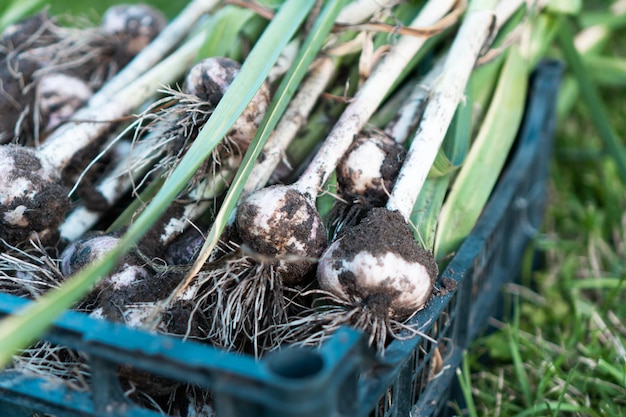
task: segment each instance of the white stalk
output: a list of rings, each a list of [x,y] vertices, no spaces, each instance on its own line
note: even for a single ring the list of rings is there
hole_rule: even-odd
[[[64,168],[78,150],[83,149],[109,129],[111,121],[126,116],[153,96],[161,85],[174,82],[187,70],[194,60],[205,37],[204,32],[196,35],[168,57],[129,85],[116,93],[112,100],[98,105],[89,105],[75,113],[74,119],[81,122],[76,124],[67,123],[55,131],[40,148],[40,154],[46,158],[60,171]]]
[[[276,167],[284,157],[286,149],[295,137],[297,133],[306,122],[310,113],[334,74],[335,66],[332,59],[327,57],[321,57],[313,63],[311,73],[301,86],[299,91],[290,103],[263,150],[263,161],[255,165],[245,185],[242,195],[243,197],[265,186]]]
[[[102,212],[90,210],[83,205],[80,205],[73,210],[59,227],[59,230],[61,238],[69,241],[73,241],[77,239],[94,226],[99,220]],[[122,180],[118,181],[114,180],[112,181],[102,181],[96,186],[94,191],[100,194],[106,201],[109,206],[122,196],[129,189],[118,185],[127,181]],[[132,153],[131,144],[127,141],[117,142],[113,150],[114,154],[120,155]],[[125,173],[122,167],[126,167],[126,163],[119,162],[111,173],[111,178],[116,179],[122,177]]]
[[[412,90],[409,96],[398,111],[399,118],[385,128],[385,133],[391,137],[399,144],[403,144],[409,136],[411,132],[415,127],[416,122],[419,117],[431,94],[431,87],[439,77],[443,69],[444,59],[445,57],[439,58],[431,70],[423,77],[419,81]]]
[[[370,333],[370,343],[374,343],[379,351],[383,351],[387,334],[393,334],[392,321],[405,319],[424,307],[431,296],[433,286],[438,274],[433,254],[418,245],[408,224],[410,214],[428,172],[434,160],[456,108],[461,99],[471,72],[490,35],[494,21],[493,7],[496,1],[474,0],[457,33],[444,66],[443,71],[430,94],[430,98],[419,127],[385,208],[375,208],[357,225],[349,229],[329,246],[318,261],[317,280],[321,289],[330,292],[352,311],[360,311],[367,320],[349,323]],[[350,320],[350,314],[343,312],[343,321]]]
[[[439,80],[434,85],[429,103],[426,108],[418,130],[414,138],[387,205],[387,209],[400,212],[407,221],[417,198],[444,138],[457,106],[462,99],[467,82],[477,60],[492,32],[494,21],[493,7],[496,1],[474,2],[468,12],[451,47]]]
[[[316,197],[319,190],[326,181],[351,143],[355,135],[362,129],[378,107],[386,94],[409,61],[422,47],[426,43],[427,37],[415,37],[403,36],[390,50],[383,60],[377,65],[372,73],[359,90],[352,101],[345,110],[329,134],[323,145],[294,187],[304,194],[309,194],[312,198]],[[415,27],[431,26],[435,24],[445,16],[454,4],[454,0],[428,1],[410,26]]]
[[[512,15],[526,3],[527,11],[542,9],[548,4],[550,0],[502,0],[495,6],[494,11],[496,18],[497,27],[500,28],[505,22],[509,20]]]
[[[263,152],[263,160],[254,167],[247,181],[242,194],[242,199],[249,194],[265,186],[278,164],[284,157],[284,153],[301,127],[305,124],[314,105],[323,92],[333,75],[335,69],[332,60],[326,56],[318,59],[312,65],[311,75],[303,83],[298,93],[293,99],[274,131]],[[352,25],[361,23],[385,8],[389,8],[397,4],[399,0],[357,0],[350,3],[343,8],[336,22],[341,24]],[[363,44],[359,41],[358,48]]]
[[[337,23],[351,25],[362,23],[368,19],[375,13],[384,8],[389,8],[400,2],[400,0],[355,0],[344,7],[339,15],[337,19]]]
[[[130,159],[123,159],[119,161],[108,175],[99,182],[94,191],[103,197],[110,207],[114,204],[133,186],[134,182],[144,174],[158,157],[158,153],[149,154],[153,147],[147,142],[142,140],[133,145],[126,141],[116,143],[113,152],[119,155],[130,155]],[[76,240],[95,225],[102,216],[102,212],[90,210],[85,205],[78,205],[66,218],[59,228],[61,238],[70,241]],[[163,133],[158,131],[152,133],[157,134]]]
[[[138,76],[155,65],[187,35],[191,27],[199,20],[201,16],[213,9],[221,0],[194,0],[186,6],[174,20],[146,47],[112,79],[101,88],[98,93],[93,96],[89,103],[90,106],[97,107],[111,100],[114,100],[118,92],[123,89],[130,83],[134,81]]]

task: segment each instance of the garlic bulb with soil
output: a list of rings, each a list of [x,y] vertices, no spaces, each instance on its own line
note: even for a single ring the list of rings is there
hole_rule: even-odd
[[[441,77],[431,92],[431,98],[425,110],[418,129],[385,208],[375,209],[361,224],[345,233],[338,242],[332,244],[321,257],[317,276],[319,285],[337,299],[337,304],[343,305],[344,311],[336,310],[325,318],[323,310],[312,321],[321,326],[326,334],[329,328],[348,323],[370,334],[370,343],[383,353],[388,334],[395,335],[395,329],[404,330],[407,326],[393,326],[423,307],[430,295],[437,272],[433,252],[420,249],[407,222],[420,191],[422,185],[440,147],[457,106],[461,99],[472,69],[491,32],[494,16],[491,10],[471,7],[454,40],[443,68]],[[386,228],[391,235],[406,238],[398,241],[384,237]],[[385,243],[377,250],[372,249],[372,243]],[[353,312],[361,311],[365,308],[366,315],[361,316]]]
[[[431,253],[420,247],[414,239],[413,233],[401,214],[381,208],[373,208],[360,224],[351,228],[339,239],[330,245],[320,260],[317,272],[318,282],[321,288],[352,304],[380,313],[384,317],[387,313],[391,319],[402,320],[424,307],[431,294],[434,282],[437,277],[437,266]]]
[[[125,65],[131,59],[145,48],[165,27],[167,22],[163,14],[156,9],[147,5],[141,4],[136,4],[132,5],[119,5],[113,6],[107,9],[103,16],[100,29],[104,35],[112,39],[115,46],[115,52],[118,56],[117,60],[121,65]]]
[[[287,284],[293,284],[299,282],[310,271],[326,246],[327,240],[326,231],[321,218],[310,198],[304,195],[292,187],[278,185],[265,188],[252,194],[239,205],[236,220],[237,229],[244,244],[248,245],[253,251],[265,257],[265,262],[276,263],[276,272],[282,281]]]
[[[228,349],[249,350],[258,355],[265,349],[274,347],[278,341],[269,333],[287,322],[287,308],[290,303],[285,294],[290,290],[276,272],[280,265],[276,260],[315,261],[314,257],[303,258],[297,245],[289,245],[291,237],[276,240],[272,237],[262,242],[253,242],[257,248],[262,248],[266,242],[268,247],[276,241],[287,245],[285,250],[280,248],[264,249],[265,253],[257,253],[244,245],[212,264],[213,269],[202,271],[194,282],[195,288],[203,288],[197,295],[202,312],[213,321],[207,335],[213,342]],[[391,47],[388,54],[379,63],[352,100],[330,132],[324,143],[297,182],[283,188],[281,196],[275,199],[288,200],[283,196],[290,192],[305,200],[313,208],[319,191],[335,169],[339,161],[352,142],[357,133],[362,130],[404,68],[425,43],[427,39],[404,36]],[[428,2],[412,24],[418,27],[436,24],[453,6],[451,2]],[[268,238],[261,233],[266,227],[267,221],[259,220],[259,234],[254,238]],[[241,202],[238,210],[245,209],[246,199],[254,202],[256,191]],[[287,274],[286,281],[306,283],[304,275],[299,280]],[[317,222],[308,216],[306,222],[317,229]],[[289,213],[290,207],[286,206],[276,210]],[[288,219],[288,215],[278,214],[273,218]],[[247,231],[238,229],[238,234],[247,235]],[[237,219],[237,225],[244,225],[243,219]],[[303,241],[295,239],[301,249]],[[253,204],[253,211],[258,209],[258,204]],[[267,253],[282,254],[268,256]],[[305,205],[298,203],[298,208]],[[296,250],[292,255],[289,250]],[[309,230],[309,237],[313,236]]]
[[[189,71],[183,86],[184,93],[193,95],[213,107],[217,105],[240,70],[241,66],[237,61],[224,57],[213,57],[202,60]],[[264,116],[270,101],[270,91],[269,84],[265,81],[241,115],[236,121],[220,146],[219,154],[230,153],[241,155],[245,152],[253,138]]]
[[[44,244],[56,234],[56,230],[69,208],[69,200],[64,187],[68,179],[61,177],[67,168],[74,165],[76,155],[88,149],[98,149],[97,141],[111,129],[111,120],[127,115],[155,94],[157,88],[164,82],[171,82],[179,77],[184,70],[184,65],[193,60],[203,39],[201,36],[195,36],[152,69],[142,75],[116,94],[112,99],[95,107],[90,104],[82,108],[77,113],[75,117],[85,122],[74,124],[65,124],[56,128],[43,144],[35,149],[6,145],[0,147],[0,157],[4,173],[0,178],[0,231],[9,244],[18,245],[26,239],[37,236]]]
[[[102,217],[102,206],[112,206],[132,187],[139,188],[145,183],[153,180],[156,175],[167,177],[176,166],[213,112],[240,69],[240,64],[226,57],[212,57],[200,61],[188,71],[181,91],[168,88],[165,96],[154,103],[142,115],[137,123],[137,134],[127,155],[104,176],[98,182],[94,190],[104,203],[97,206],[90,205],[85,202],[74,210],[60,227],[61,238],[71,241],[77,239]],[[151,232],[166,246],[198,217],[210,208],[215,198],[221,194],[234,175],[243,153],[249,144],[269,104],[269,86],[264,83],[222,142],[216,148],[213,155],[195,174],[167,214],[170,218],[158,229]],[[160,109],[164,104],[169,104],[166,108]],[[149,132],[141,137],[143,131]]]
[[[142,328],[147,326],[156,303],[172,291],[182,276],[179,272],[158,272],[143,258],[132,252],[124,257],[115,271],[100,280],[76,308],[95,318],[119,322],[133,328]],[[119,238],[113,235],[95,233],[69,245],[61,256],[61,263],[64,274],[72,274],[105,255],[117,245]],[[177,382],[135,369],[129,365],[119,366],[118,371],[122,385],[127,388],[134,387],[142,393],[150,395],[166,395],[174,391],[179,386]],[[158,331],[172,334],[170,322],[174,321],[173,326],[180,327],[176,320],[181,318],[170,314],[163,320],[157,320],[160,324]]]
[[[342,234],[344,230],[359,223],[371,208],[384,206],[387,200],[406,153],[403,147],[387,135],[375,131],[373,132],[361,132],[357,137],[339,162],[336,170],[338,199],[336,199],[328,216],[329,228],[332,232],[333,239]]]
[[[67,196],[67,189],[61,185],[57,170],[45,159],[41,157],[35,150],[17,145],[5,145],[0,147],[0,204],[0,236],[11,244],[18,243],[38,235],[38,239],[43,242],[50,241],[56,234],[56,229],[63,219],[70,206],[70,202]]]
[[[152,108],[172,99],[176,104],[157,113],[147,128],[160,133],[135,142],[152,155],[164,152],[157,166],[162,171],[160,175],[167,177],[193,142],[232,82],[240,70],[240,63],[225,57],[210,57],[202,60],[193,66],[186,75],[182,91],[166,89],[167,96],[155,103]],[[214,150],[212,158],[195,174],[186,191],[191,191],[206,175],[216,172],[220,165],[228,165],[237,166],[251,141],[269,105],[270,98],[269,85],[264,83],[218,147]]]
[[[52,23],[50,18],[45,12],[41,12],[10,25],[0,34],[0,59],[4,59],[7,55],[16,53],[25,49],[33,47],[40,47],[54,42],[57,38],[51,30]]]
[[[39,112],[39,117],[34,118],[41,124],[41,129],[35,129],[36,133],[41,132],[45,133],[50,132],[58,126],[69,119],[76,111],[86,103],[93,94],[92,90],[87,83],[79,78],[60,73],[50,73],[42,76],[37,85],[35,102],[37,103],[35,107]]]
[[[391,138],[381,133],[373,132],[366,134],[362,133],[357,136],[337,167],[337,180],[342,196],[347,199],[360,202],[366,205],[375,207],[384,205],[392,188],[396,177],[402,164],[405,152],[403,148]]]

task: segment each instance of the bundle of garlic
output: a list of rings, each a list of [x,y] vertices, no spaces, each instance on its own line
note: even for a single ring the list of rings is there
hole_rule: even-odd
[[[64,252],[43,269],[30,276],[67,282],[87,295],[77,306],[92,316],[258,356],[289,343],[319,345],[340,326],[350,325],[368,334],[370,344],[381,354],[391,339],[418,334],[420,328],[406,322],[425,306],[435,292],[438,272],[433,243],[415,237],[414,208],[478,61],[507,17],[491,0],[472,1],[466,11],[464,1],[426,1],[413,20],[384,42],[370,34],[369,15],[386,16],[396,10],[393,1],[365,9],[361,0],[345,6],[333,33],[318,40],[319,50],[302,52],[314,65],[296,60],[279,85],[267,85],[267,74],[278,66],[262,60],[279,55],[269,47],[279,38],[281,47],[291,41],[291,34],[280,36],[280,25],[288,24],[285,9],[302,20],[306,14],[294,0],[287,0],[270,24],[267,37],[257,41],[267,49],[252,50],[241,66],[230,59],[211,57],[191,67],[203,38],[196,36],[124,87],[114,77],[74,117],[91,123],[63,124],[35,149],[9,145],[0,148],[0,164],[10,182],[0,185],[0,234],[16,251],[24,251],[30,240],[50,244],[71,242]],[[97,122],[125,116],[146,104],[129,130],[136,133],[132,141],[106,144],[128,154],[98,180],[95,189],[107,207],[125,208],[131,189],[134,197],[150,183],[160,187],[154,197],[143,201],[122,230],[93,233],[93,229],[102,216],[97,207],[82,205],[66,217],[71,201],[61,175],[75,153],[90,146],[107,129]],[[328,90],[351,79],[355,93],[331,127],[328,135],[303,162],[296,182],[266,186],[297,134],[318,127],[311,124],[311,113],[325,109]],[[407,74],[428,48],[449,38],[442,36],[430,44],[427,40],[460,22],[460,28],[445,35],[455,38],[427,77],[411,87],[398,117],[377,129],[371,125],[375,113],[402,84],[415,84]],[[207,392],[195,397],[190,387],[164,381],[148,387],[140,374],[126,369],[121,374],[122,380],[156,397],[184,390],[191,404]],[[322,189],[335,174],[340,198],[330,216],[318,210]],[[38,297],[46,285],[20,288],[20,280],[11,280],[11,291]],[[43,296],[43,303],[62,309],[62,287]],[[181,89],[160,88],[161,98],[149,103],[158,87],[175,82],[190,68]],[[359,73],[344,77],[345,66],[358,51]],[[330,1],[325,7],[338,13],[340,1]],[[27,271],[21,263],[12,259],[10,269]],[[212,206],[209,219],[200,217]],[[356,37],[345,29],[361,31]],[[295,34],[298,22],[289,26]],[[305,39],[316,39],[313,31]]]
[[[250,350],[257,355],[272,347],[271,329],[287,322],[289,300],[285,299],[284,289],[295,286],[306,285],[319,257],[327,244],[327,234],[322,220],[315,207],[317,192],[333,171],[341,156],[351,144],[354,135],[362,129],[406,64],[425,42],[426,38],[403,37],[390,50],[388,55],[375,67],[374,71],[357,92],[298,181],[290,185],[275,185],[250,193],[239,203],[233,223],[236,251],[229,250],[203,270],[192,283],[176,294],[195,294],[199,312],[211,322],[206,336],[211,342],[229,349]],[[412,24],[417,27],[438,24],[451,8],[452,4],[441,4],[428,3]]]
[[[162,298],[180,274],[169,270],[165,272],[142,252],[137,251],[127,254],[120,266],[94,287],[89,295],[77,306],[80,310],[88,312],[95,317],[123,322],[132,327],[144,326],[151,304]],[[192,95],[198,98],[191,100],[192,111],[179,113],[186,119],[187,125],[172,124],[164,131],[172,147],[148,145],[162,154],[171,155],[161,159],[161,165],[153,170],[167,177],[168,171],[175,170],[178,159],[176,155],[185,153],[187,146],[194,138],[187,135],[198,131],[203,121],[210,118],[219,99],[238,72],[238,64],[228,60],[211,59],[202,62],[191,71],[185,84],[185,94],[178,94],[177,99],[188,100]],[[163,84],[180,76],[180,70],[186,68],[199,46],[198,37],[194,37],[176,52],[130,85],[117,91],[115,101],[104,105],[108,115],[131,108],[144,101],[160,71],[169,72],[166,76],[161,73]],[[65,277],[80,273],[85,267],[113,251],[119,240],[119,234],[98,234],[88,235],[70,245],[52,267],[60,270]],[[240,159],[267,106],[268,90],[265,85],[258,94],[258,98],[242,116],[239,127],[235,125],[224,135],[230,141],[224,141],[224,147],[214,153],[215,159],[213,165],[208,165],[208,171],[221,169],[227,159]],[[151,381],[144,381],[141,374],[125,369],[120,375],[122,380],[137,388],[146,395],[162,395],[165,389],[169,393],[176,388],[175,384],[167,383],[160,388]],[[40,357],[50,358],[58,348],[44,344],[26,354],[26,367],[40,367],[41,373],[50,368],[49,361],[35,361]],[[44,154],[40,160],[54,159],[62,167],[68,158],[53,152],[59,148],[58,143],[51,138],[40,148],[31,152],[37,156]],[[25,225],[24,229],[30,229],[30,233],[12,237],[15,244],[26,245],[25,240],[47,238],[53,243],[55,224],[45,228],[46,233],[40,233]],[[171,314],[176,314],[175,309],[166,312],[170,319],[164,318],[159,331],[171,334],[181,334],[182,323],[186,320],[171,319]],[[187,191],[194,192],[202,180],[190,185]],[[17,270],[19,262],[11,262],[7,269]],[[11,230],[19,223],[13,220],[7,230]],[[168,67],[177,60],[178,69]],[[54,135],[62,137],[67,128]],[[94,100],[98,105],[102,107],[102,100]],[[72,372],[68,370],[69,379],[73,381]],[[56,364],[61,371],[65,367],[61,364]],[[199,405],[198,410],[211,406]],[[210,80],[211,72],[218,74]],[[8,200],[6,206],[16,200]],[[281,72],[273,71],[274,77]],[[162,118],[166,120],[171,118],[166,115]],[[84,144],[86,140],[82,138],[80,144]],[[38,290],[33,296],[40,296]],[[64,191],[59,191],[60,198]]]
[[[426,305],[434,293],[438,270],[434,255],[434,239],[424,239],[415,230],[438,229],[439,244],[446,243],[444,231],[459,237],[457,224],[451,221],[437,229],[437,218],[443,202],[431,199],[431,194],[420,195],[429,175],[437,176],[438,167],[433,168],[450,124],[459,104],[464,98],[466,85],[477,62],[491,41],[493,34],[507,19],[512,9],[505,5],[489,9],[486,2],[478,2],[470,7],[441,67],[436,63],[426,80],[427,103],[393,189],[389,193],[386,208],[374,208],[355,226],[342,231],[321,257],[317,270],[318,290],[308,291],[304,295],[315,297],[311,308],[306,308],[279,331],[280,343],[318,344],[325,340],[340,326],[349,325],[360,329],[369,335],[369,343],[382,354],[389,341],[400,337],[429,336],[420,332],[420,327],[428,324],[417,320],[407,321]],[[476,152],[486,153],[485,135],[493,136],[496,114],[509,116],[501,119],[495,130],[502,132],[505,124],[517,125],[523,113],[527,68],[516,47],[511,47],[500,75],[498,86],[471,150],[454,184],[443,211],[446,215],[450,205],[457,205],[453,215],[472,212],[477,214],[487,200],[469,199],[464,202],[456,201],[454,187],[468,175],[478,181],[477,172],[485,173],[474,162]],[[509,126],[508,131],[495,139],[505,152],[491,158],[494,164],[503,163],[516,131]],[[430,218],[414,211],[419,197],[424,199],[424,204],[432,204]],[[502,165],[496,166],[488,175],[482,174],[486,186],[498,176]],[[451,176],[444,172],[444,181],[437,181],[435,186],[445,195]],[[408,103],[424,94],[418,86],[415,95]],[[413,225],[410,221],[416,218],[428,224]],[[468,139],[472,132],[468,130],[461,135]],[[466,218],[469,227],[475,218]],[[516,89],[509,86],[518,79]],[[466,194],[473,192],[465,186]],[[464,225],[466,236],[470,229]]]
[[[166,29],[154,42],[156,49],[147,46],[132,64],[99,90],[73,117],[81,122],[76,124],[65,124],[54,130],[42,145],[32,148],[14,144],[0,145],[0,159],[2,163],[2,178],[0,185],[0,234],[11,244],[18,244],[35,236],[43,242],[51,242],[56,238],[58,226],[62,221],[70,207],[68,189],[73,178],[66,178],[64,174],[68,168],[75,168],[76,156],[99,147],[98,141],[111,129],[112,121],[127,116],[156,94],[160,84],[176,81],[194,59],[200,47],[203,37],[202,33],[196,34],[171,55],[150,69],[155,59],[160,59],[182,35],[167,39],[172,33]],[[171,24],[176,30],[193,23],[206,10],[205,5],[199,9],[196,3],[193,13],[183,14]],[[128,84],[120,87],[120,80]]]

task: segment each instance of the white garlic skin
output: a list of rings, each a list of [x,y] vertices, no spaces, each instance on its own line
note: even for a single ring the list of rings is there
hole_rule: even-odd
[[[385,155],[379,147],[372,141],[367,140],[361,143],[359,147],[355,148],[353,152],[349,153],[340,168],[340,172],[343,177],[350,177],[354,182],[353,186],[351,191],[355,194],[364,194],[367,189],[380,186],[381,180],[381,176],[380,167],[383,163]]]
[[[59,73],[50,73],[42,76],[38,83],[37,90],[37,97],[41,119],[44,123],[44,131],[51,131],[73,115],[76,111],[88,101],[93,94],[93,92],[86,82],[76,77],[71,76]]]
[[[251,194],[238,208],[236,220],[237,229],[244,243],[258,253],[269,256],[292,256],[294,260],[281,260],[279,268],[283,274],[283,280],[287,282],[299,281],[313,266],[316,258],[320,256],[327,243],[326,231],[321,218],[315,207],[308,197],[288,186],[277,185],[265,188]],[[312,260],[300,260],[296,258],[315,258]]]
[[[317,276],[318,282],[321,288],[334,294],[345,300],[354,300],[358,302],[362,302],[371,295],[382,292],[387,293],[391,290],[396,294],[390,304],[390,318],[402,318],[409,312],[413,312],[422,308],[430,297],[432,290],[432,279],[426,268],[418,262],[408,262],[402,257],[392,252],[377,256],[367,251],[362,251],[355,255],[353,259],[336,259],[335,254],[341,239],[334,242],[323,254],[318,265]],[[354,286],[350,285],[350,289],[356,289],[356,291],[349,291],[348,287],[342,279],[343,274],[352,274],[354,278]]]
[[[191,68],[186,77],[183,87],[183,92],[187,94],[193,94],[213,106],[217,105],[235,78],[239,73],[241,66],[238,62],[226,57],[211,57],[202,60]],[[262,120],[269,105],[270,97],[269,85],[265,81],[233,125],[227,136],[241,153],[246,150],[254,136]]]

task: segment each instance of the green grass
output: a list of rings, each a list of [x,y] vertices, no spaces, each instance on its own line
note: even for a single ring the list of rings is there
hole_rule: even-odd
[[[616,164],[615,152],[622,152],[626,133],[626,96],[619,89],[606,87],[598,89],[607,118],[604,122],[614,130],[619,143],[613,154],[604,151],[605,142],[601,140],[592,113],[584,100],[577,100],[570,113],[559,120],[549,183],[549,200],[542,232],[529,251],[521,285],[510,285],[504,291],[508,314],[503,321],[493,321],[496,331],[475,341],[468,353],[459,379],[463,388],[466,406],[456,408],[459,414],[476,416],[613,416],[626,415],[626,233],[626,188],[620,179],[620,170]],[[622,29],[602,56],[623,55],[623,48],[615,47],[615,39],[626,39]],[[539,269],[532,268],[532,251],[543,255],[544,263]]]

